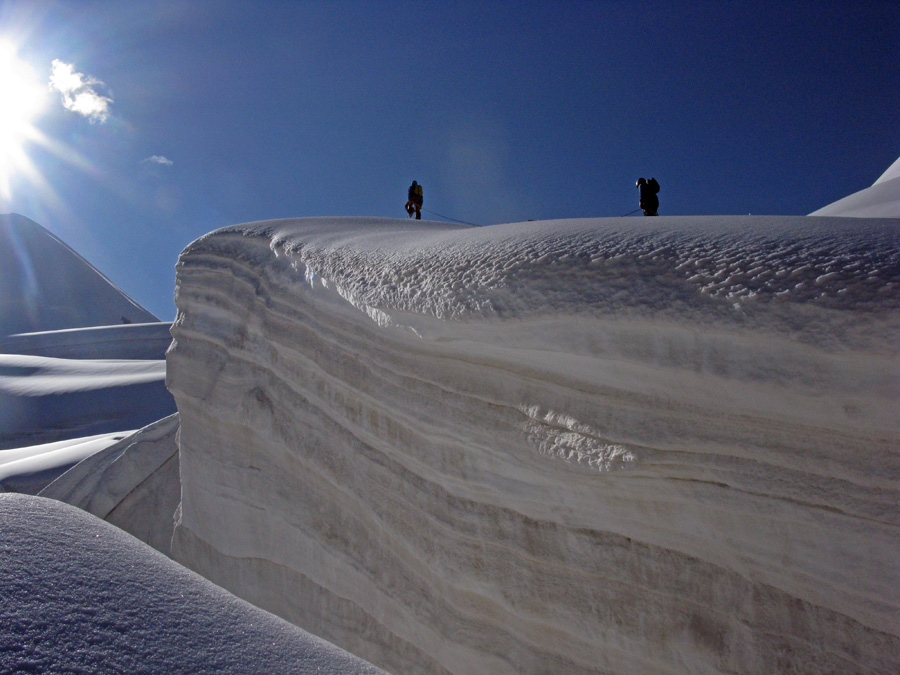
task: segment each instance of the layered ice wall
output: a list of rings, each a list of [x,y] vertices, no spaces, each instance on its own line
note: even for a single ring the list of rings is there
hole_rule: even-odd
[[[900,228],[895,220],[748,217],[573,220],[470,228],[392,220],[312,219],[261,222],[219,230],[189,245],[177,263],[176,322],[166,375],[180,412],[181,513],[172,542],[175,558],[248,600],[397,673],[647,673],[896,672],[900,667],[900,421],[897,339],[900,317]]]

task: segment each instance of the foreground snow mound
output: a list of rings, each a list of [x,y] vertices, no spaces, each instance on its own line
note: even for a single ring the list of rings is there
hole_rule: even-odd
[[[873,185],[826,206],[809,215],[815,216],[834,216],[876,218],[900,218],[900,159],[898,159]]]
[[[56,499],[78,507],[117,526],[165,554],[169,553],[175,513],[180,501],[180,487],[178,453],[176,438],[178,427],[178,414],[173,414],[130,435],[84,458],[40,491],[40,496]],[[4,469],[0,465],[0,477]]]
[[[0,335],[90,326],[158,322],[157,318],[126,295],[94,267],[62,241],[38,224],[18,214],[0,215]]]
[[[99,673],[263,673],[376,673],[381,672],[320,639],[238,599],[115,528],[82,511],[55,501],[22,495],[0,494],[0,594],[0,673],[64,673],[92,675]]]
[[[173,556],[234,592],[395,672],[514,673],[898,672],[900,668],[900,411],[897,398],[900,285],[900,222],[826,218],[656,218],[559,221],[472,228],[376,219],[310,219],[249,224],[217,231],[188,246],[177,264],[176,318],[166,376],[179,408],[182,504],[173,539]]]

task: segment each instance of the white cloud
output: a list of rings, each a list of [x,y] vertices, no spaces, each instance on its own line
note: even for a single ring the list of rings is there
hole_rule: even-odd
[[[111,96],[104,95],[98,92],[98,88],[105,88],[104,82],[75,71],[73,64],[67,64],[55,58],[52,62],[50,86],[62,95],[62,103],[64,107],[88,118],[91,123],[98,122],[104,123],[109,117],[109,107],[113,100]]]
[[[148,163],[166,166],[171,166],[174,164],[173,161],[164,156],[158,155],[153,155],[142,160],[142,163]]]

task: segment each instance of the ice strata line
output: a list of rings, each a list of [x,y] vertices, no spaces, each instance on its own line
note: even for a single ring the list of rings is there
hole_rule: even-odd
[[[804,218],[663,218],[560,221],[471,228],[375,219],[306,219],[252,223],[214,232],[188,246],[179,260],[173,342],[166,374],[180,413],[181,514],[173,540],[173,555],[218,584],[392,671],[444,673],[743,672],[895,672],[900,664],[900,533],[897,327],[900,232],[897,222]]]

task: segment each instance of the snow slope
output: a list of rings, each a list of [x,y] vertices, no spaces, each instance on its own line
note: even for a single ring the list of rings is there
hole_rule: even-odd
[[[830,204],[810,214],[812,216],[833,216],[879,218],[900,218],[900,159],[897,159],[873,185]]]
[[[0,331],[2,335],[114,324],[159,322],[157,318],[133,301],[90,264],[67,245],[38,224],[18,214],[0,214]]]
[[[0,673],[67,673],[74,675],[104,673],[210,673],[374,674],[382,672],[333,646],[237,598],[187,570],[118,529],[78,509],[52,500],[22,495],[0,494]]]
[[[900,222],[893,220],[787,217],[659,218],[532,222],[475,228],[379,219],[307,219],[253,223],[212,232],[186,248],[177,264],[176,318],[166,377],[180,413],[181,511],[173,539],[173,556],[218,584],[394,672],[473,673],[644,673],[897,672],[900,667],[900,407],[898,403],[900,304]]]
[[[170,323],[160,322],[144,324],[123,324],[108,326],[97,326],[0,336],[0,353],[32,355],[69,359],[163,360],[167,349],[171,342]]]

